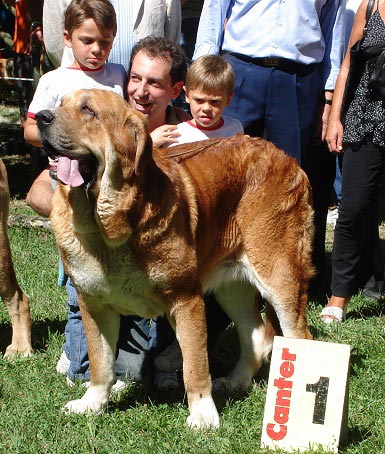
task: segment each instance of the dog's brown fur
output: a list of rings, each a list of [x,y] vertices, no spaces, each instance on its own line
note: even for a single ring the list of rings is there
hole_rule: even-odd
[[[272,342],[272,323],[278,319],[283,336],[311,338],[306,321],[307,286],[311,274],[312,212],[308,179],[294,160],[265,140],[244,136],[189,144],[167,150],[152,148],[144,117],[130,109],[123,99],[106,91],[83,90],[65,98],[61,107],[38,114],[38,124],[43,143],[49,151],[81,160],[92,157],[97,163],[97,180],[88,190],[59,185],[54,197],[51,221],[64,264],[78,291],[89,351],[92,384],[82,399],[68,403],[66,409],[73,412],[100,411],[106,405],[110,389],[114,381],[114,352],[118,334],[119,314],[136,314],[148,318],[166,313],[175,328],[182,352],[184,382],[190,408],[189,425],[199,427],[219,425],[219,418],[212,399],[207,355],[205,311],[202,292],[212,289],[218,301],[236,324],[240,336],[241,352],[239,362],[229,377],[217,380],[216,385],[234,389],[247,387],[270,349]],[[268,306],[266,328],[258,309],[257,298],[261,294]]]
[[[12,328],[12,342],[6,349],[5,356],[12,358],[17,355],[28,356],[32,354],[31,337],[31,322],[29,302],[26,296],[19,287],[14,270],[8,234],[8,218],[10,197],[6,169],[0,158],[0,295],[6,305],[11,318]]]

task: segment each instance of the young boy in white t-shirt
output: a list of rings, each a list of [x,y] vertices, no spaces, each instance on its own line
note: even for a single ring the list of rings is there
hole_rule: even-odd
[[[234,93],[235,76],[231,66],[227,61],[220,56],[216,55],[206,55],[199,58],[192,63],[188,70],[184,87],[186,100],[190,105],[190,109],[193,119],[179,124],[175,127],[170,128],[170,136],[164,146],[170,146],[213,138],[230,137],[238,133],[243,133],[243,128],[241,123],[236,119],[222,115],[224,108],[229,105]]]
[[[40,110],[52,108],[60,105],[64,95],[79,89],[95,88],[110,90],[123,96],[125,90],[126,74],[124,66],[116,64],[106,64],[117,30],[115,10],[109,0],[73,0],[66,10],[64,38],[65,46],[73,49],[74,61],[70,67],[60,67],[43,75],[40,79],[28,111],[28,116],[24,132],[24,137],[27,142],[38,147],[42,146],[37,128],[36,115]]]

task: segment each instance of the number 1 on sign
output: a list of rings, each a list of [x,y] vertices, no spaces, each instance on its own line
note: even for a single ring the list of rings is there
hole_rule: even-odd
[[[320,377],[319,381],[313,384],[306,384],[306,392],[311,392],[316,394],[314,407],[313,418],[313,424],[324,424],[329,386],[329,377]]]

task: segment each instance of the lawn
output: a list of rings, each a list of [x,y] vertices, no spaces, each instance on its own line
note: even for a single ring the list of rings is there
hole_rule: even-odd
[[[256,378],[254,387],[243,395],[227,397],[214,396],[220,410],[221,428],[215,431],[195,432],[186,428],[185,421],[188,414],[186,401],[183,391],[174,395],[160,395],[153,390],[150,383],[139,384],[113,397],[107,412],[99,417],[65,416],[60,409],[67,400],[81,396],[83,391],[80,387],[73,389],[68,388],[63,377],[56,373],[55,366],[60,354],[66,317],[65,291],[57,286],[57,253],[52,231],[43,227],[33,227],[21,221],[26,214],[28,219],[35,217],[22,201],[14,200],[11,205],[11,224],[9,232],[17,275],[21,286],[30,297],[33,321],[33,345],[36,353],[29,359],[20,358],[11,363],[0,359],[0,453],[27,453],[127,453],[132,451],[138,453],[262,453],[259,447],[267,382],[267,368]],[[383,403],[385,396],[385,376],[383,365],[385,338],[385,319],[382,312],[382,305],[356,296],[349,307],[348,318],[343,325],[331,327],[324,326],[317,317],[322,306],[318,301],[310,302],[308,312],[310,329],[315,339],[350,344],[352,349],[348,433],[348,443],[340,452],[347,453],[385,453],[385,412]],[[230,327],[221,340],[221,353],[217,359],[219,363],[225,358],[231,363],[236,355],[234,330]],[[0,347],[3,352],[10,339],[9,317],[5,308],[0,306]]]
[[[33,322],[32,340],[35,353],[30,359],[19,358],[12,362],[0,358],[0,453],[113,453],[236,453],[253,453],[268,452],[259,449],[267,383],[268,366],[262,369],[252,388],[244,394],[228,397],[214,396],[221,417],[221,428],[214,431],[196,432],[186,428],[187,404],[183,391],[170,395],[156,393],[149,382],[135,385],[112,398],[107,412],[100,416],[63,415],[61,408],[68,400],[80,397],[84,391],[80,388],[68,388],[64,377],[56,373],[55,366],[60,355],[66,318],[66,292],[56,284],[58,256],[52,232],[27,208],[23,199],[33,176],[30,170],[30,161],[13,153],[4,153],[0,155],[5,161],[9,175],[11,190],[14,198],[11,204],[11,225],[9,231],[15,266],[20,285],[30,298]],[[339,326],[327,326],[320,323],[319,312],[326,299],[325,292],[308,304],[308,316],[310,329],[315,339],[351,345],[351,370],[347,445],[341,448],[341,453],[385,453],[385,370],[384,366],[385,322],[382,302],[376,303],[357,295],[350,304],[346,322]],[[233,363],[237,354],[237,338],[231,326],[222,338],[214,360],[214,368],[225,370],[227,365]],[[12,134],[17,135],[17,111],[7,108],[3,111],[0,104],[0,144],[4,144]],[[0,304],[0,351],[4,352],[10,340],[11,332],[9,317],[4,306]],[[332,232],[329,228],[327,246],[330,253]]]

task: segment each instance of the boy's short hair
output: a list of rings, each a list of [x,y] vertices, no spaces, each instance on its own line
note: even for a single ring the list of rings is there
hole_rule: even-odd
[[[223,92],[229,97],[234,93],[235,75],[231,65],[222,57],[218,55],[210,54],[200,57],[192,63],[187,72],[185,87],[187,92],[190,90],[201,88],[204,92],[210,93]]]
[[[67,9],[65,15],[65,27],[70,37],[75,29],[81,26],[84,21],[88,19],[93,19],[99,29],[107,29],[113,31],[113,36],[116,36],[117,26],[116,14],[113,6],[109,0],[72,0]]]
[[[142,50],[151,58],[161,58],[171,63],[170,73],[172,85],[180,81],[185,81],[187,68],[187,58],[181,46],[165,38],[148,36],[148,37],[142,39],[136,44],[132,50],[130,67],[129,72],[130,72],[133,60],[137,53]]]

